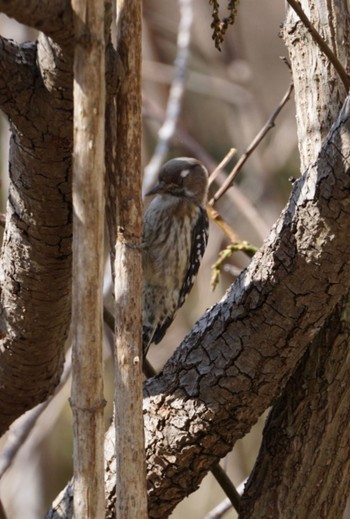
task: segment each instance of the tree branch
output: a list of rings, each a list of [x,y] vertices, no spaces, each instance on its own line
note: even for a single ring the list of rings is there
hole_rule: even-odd
[[[57,47],[50,47],[46,38],[39,38],[37,45],[37,67],[33,66],[35,77],[32,88],[16,100],[17,108],[12,106],[10,154],[10,178],[6,225],[1,252],[1,274],[0,328],[1,332],[0,359],[0,435],[4,432],[16,417],[44,400],[53,392],[59,381],[64,359],[64,348],[70,322],[71,298],[71,209],[72,75],[70,55],[62,55]],[[65,68],[55,69],[56,62],[64,63]],[[37,74],[40,67],[42,75]]]
[[[37,67],[36,66],[36,45],[33,43],[27,43],[20,45],[12,41],[5,39],[0,36],[0,108],[13,120],[17,120],[17,117],[20,112],[22,107],[29,104],[34,87]]]
[[[141,103],[141,72],[142,8],[139,0],[117,0],[117,51],[124,66],[125,74],[117,94],[117,146],[116,177],[115,181],[116,219],[114,286],[116,306],[116,320],[114,358],[114,369],[115,390],[114,394],[115,422],[114,430],[115,440],[116,478],[114,485],[116,489],[115,507],[112,515],[117,519],[145,519],[147,515],[147,497],[144,450],[144,434],[142,408],[142,384],[143,380],[142,365],[143,354],[142,347],[142,268],[141,245],[142,236],[141,159],[142,108]]]
[[[50,36],[56,41],[62,44],[71,45],[73,38],[73,18],[71,4],[70,0],[32,0],[29,2],[24,2],[21,0],[0,0],[0,12],[1,12],[21,23],[34,28],[45,33],[46,35]]]
[[[286,0],[289,4],[297,14],[305,26],[310,32],[313,39],[328,59],[333,65],[338,74],[342,81],[346,90],[348,91],[350,87],[350,77],[346,72],[342,64],[323,38],[322,37],[311,22],[305,13],[299,1],[295,0]]]
[[[245,434],[280,392],[313,339],[344,294],[349,291],[350,277],[349,211],[350,167],[350,97],[344,105],[316,161],[294,185],[290,201],[261,249],[254,257],[250,265],[226,294],[225,298],[201,318],[159,375],[145,383],[144,410],[149,497],[149,517],[156,518],[166,517],[180,500],[196,488],[209,469],[230,450],[237,439]],[[46,517],[51,518],[71,518],[70,492],[69,488]],[[112,517],[115,488],[113,476],[106,472],[107,518]],[[114,461],[114,432],[112,427],[107,433],[105,448],[107,467],[113,471]]]
[[[268,120],[250,144],[245,152],[240,158],[223,184],[217,191],[209,202],[209,206],[214,206],[217,201],[222,197],[231,186],[239,172],[249,157],[264,138],[270,129],[274,128],[276,118],[290,98],[293,90],[293,83],[291,83],[288,88],[285,94],[281,100],[278,106],[270,116]]]
[[[323,517],[339,518],[343,516],[350,483],[350,385],[350,354],[349,341],[350,333],[349,310],[349,300],[344,307],[340,304],[306,353],[300,365],[273,408],[266,423],[260,452],[242,498],[242,519],[249,519],[258,513],[260,517],[273,517],[276,510],[284,510],[284,519],[303,516],[311,519]],[[288,492],[281,490],[288,488]]]
[[[72,0],[75,25],[74,82],[73,219],[73,273],[72,318],[73,347],[72,352],[72,385],[70,402],[73,414],[74,519],[94,519],[104,515],[104,460],[103,453],[104,417],[103,372],[102,293],[104,261],[103,255],[104,239],[104,166],[105,152],[104,148],[105,110],[105,45],[104,0]]]

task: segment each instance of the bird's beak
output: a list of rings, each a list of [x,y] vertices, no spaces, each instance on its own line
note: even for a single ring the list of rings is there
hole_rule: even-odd
[[[164,192],[164,189],[165,187],[163,182],[160,182],[154,186],[151,190],[147,192],[145,196],[149,196]]]

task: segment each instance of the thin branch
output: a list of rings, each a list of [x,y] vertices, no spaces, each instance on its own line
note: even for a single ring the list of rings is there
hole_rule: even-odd
[[[275,111],[271,115],[266,123],[250,144],[244,154],[240,158],[231,172],[224,183],[217,191],[213,197],[209,202],[209,205],[213,206],[226,192],[229,189],[237,175],[249,157],[264,138],[270,129],[271,130],[275,125],[275,121],[277,117],[283,108],[290,98],[291,94],[293,90],[293,83],[291,83],[281,101]]]
[[[222,516],[232,508],[232,504],[230,500],[231,499],[226,498],[222,501],[216,506],[207,514],[206,515],[204,519],[221,519]]]
[[[221,502],[208,513],[205,517],[205,519],[221,519],[222,516],[231,509],[233,505],[229,498],[226,498]],[[240,483],[240,484],[235,491],[237,494],[237,499],[239,503],[241,500],[241,496],[242,496],[247,479]]]
[[[73,15],[70,0],[32,0],[29,2],[23,2],[23,0],[0,0],[0,12],[1,12],[21,23],[34,28],[42,32],[56,40],[62,43],[72,44],[73,39]]]
[[[220,228],[231,242],[240,242],[239,237],[232,228],[225,220],[221,215],[216,209],[209,205],[207,205],[207,211],[210,218],[214,223],[220,227]]]
[[[240,505],[240,496],[232,482],[226,473],[219,464],[213,466],[211,470],[215,478],[218,482],[226,494],[235,510],[239,513]]]
[[[104,22],[104,0],[73,0],[72,5],[75,17],[74,93],[73,220],[73,281],[72,314],[73,339],[71,404],[73,415],[74,515],[75,519],[91,519],[103,516],[105,511],[104,486],[104,417],[103,376],[102,287],[104,263],[103,259],[104,225],[104,162],[105,98],[105,45]]]
[[[335,69],[339,75],[347,91],[349,90],[350,86],[350,78],[343,67],[341,63],[335,54],[328,45],[326,41],[322,37],[311,22],[302,8],[301,3],[297,0],[286,0],[292,8],[297,14],[307,29],[309,30],[312,37],[321,50],[326,56],[333,65]]]
[[[125,517],[142,519],[147,517],[147,497],[145,467],[144,427],[142,409],[142,359],[141,318],[142,314],[141,301],[142,275],[141,246],[142,222],[141,177],[141,130],[142,124],[141,77],[142,3],[138,0],[117,0],[117,50],[126,71],[117,94],[117,139],[118,151],[116,165],[116,218],[115,273],[114,288],[116,304],[115,353],[115,390],[114,397],[115,415],[114,426],[115,438],[116,480],[114,484],[116,489],[115,518],[120,519]]]
[[[227,194],[232,204],[240,208],[240,210],[260,237],[264,239],[270,227],[263,221],[262,216],[258,214],[256,209],[251,202],[239,189],[234,186]],[[194,156],[198,158],[207,166],[209,170],[215,170],[217,165],[213,157],[184,129],[178,126],[175,131],[175,135],[190,152]],[[211,208],[207,206],[210,217],[219,225],[230,241],[240,241],[238,236],[229,225],[224,220],[216,209]],[[149,116],[157,120],[162,120],[163,116],[162,110],[148,98],[144,98],[144,114]],[[217,177],[219,181],[223,183],[226,178],[220,170]]]
[[[220,172],[230,161],[237,152],[236,148],[231,148],[226,155],[222,160],[216,167],[212,172],[209,177],[209,186],[214,182]]]
[[[174,134],[179,116],[185,87],[185,83],[189,53],[189,48],[193,15],[192,0],[179,0],[180,18],[177,40],[177,53],[175,61],[175,76],[172,82],[169,95],[164,122],[158,133],[158,141],[153,155],[144,172],[144,184],[143,191],[147,192],[154,183],[161,165],[164,161],[169,147],[169,143]]]

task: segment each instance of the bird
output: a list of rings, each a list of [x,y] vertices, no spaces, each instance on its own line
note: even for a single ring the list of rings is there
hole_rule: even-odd
[[[159,171],[158,182],[145,196],[155,195],[144,214],[142,250],[143,284],[143,354],[145,358],[151,343],[158,344],[163,338],[177,311],[184,303],[192,287],[207,245],[209,224],[206,208],[208,189],[208,171],[202,163],[194,158],[180,157],[166,162]]]

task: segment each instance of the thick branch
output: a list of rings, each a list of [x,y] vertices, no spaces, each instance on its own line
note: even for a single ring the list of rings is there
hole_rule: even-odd
[[[240,519],[259,517],[270,518],[275,517],[276,510],[283,510],[283,519],[291,519],[297,517],[305,517],[312,519],[323,517],[342,518],[349,492],[350,482],[350,358],[349,339],[350,335],[349,302],[347,306],[340,305],[325,324],[324,328],[305,355],[299,367],[287,385],[280,399],[276,402],[265,426],[263,441],[259,456],[244,493],[242,511]]]
[[[49,42],[41,38],[38,43],[38,67],[34,68],[35,80],[29,94],[30,103],[26,94],[18,100],[18,110],[12,120],[12,135],[10,147],[10,179],[6,229],[1,254],[1,295],[0,318],[1,341],[0,346],[0,435],[4,432],[15,418],[47,398],[58,384],[64,360],[64,346],[70,321],[71,265],[71,192],[72,94],[71,90],[72,78],[69,54],[63,58],[58,48],[52,47],[50,57],[46,53]],[[66,74],[56,68],[56,55],[66,66]],[[39,67],[48,82],[44,85],[38,72]]]
[[[73,18],[70,0],[32,0],[29,2],[24,2],[21,0],[0,0],[0,11],[10,17],[15,19],[20,23],[27,25],[43,32],[62,44],[70,43],[73,37]]]
[[[181,499],[196,488],[211,466],[229,451],[237,439],[244,435],[281,390],[308,346],[343,295],[349,291],[350,273],[349,213],[350,205],[348,194],[350,187],[350,98],[348,98],[316,161],[302,178],[295,183],[290,201],[264,245],[221,302],[215,306],[199,321],[161,373],[146,383],[144,404],[149,495],[149,517],[165,518]],[[107,434],[106,445],[107,466],[111,471],[115,466],[112,428]],[[113,478],[107,471],[107,517],[111,517],[115,490]],[[71,517],[69,491],[64,502],[66,509],[61,517]],[[56,506],[62,515],[62,498]],[[53,509],[47,517],[59,518]]]
[[[35,82],[36,70],[36,46],[33,42],[20,45],[5,39],[0,36],[0,108],[12,119],[16,119],[16,115],[21,112],[21,108],[28,105],[33,92]]]

